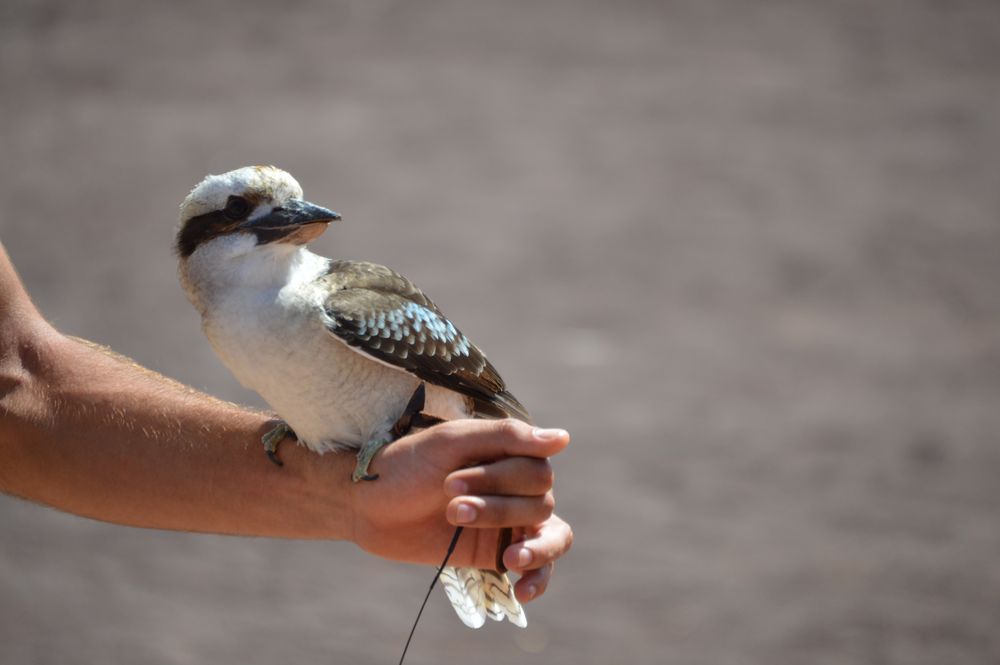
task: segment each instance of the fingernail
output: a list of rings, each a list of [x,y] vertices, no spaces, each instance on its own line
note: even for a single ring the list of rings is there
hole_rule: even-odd
[[[537,587],[532,584],[527,587],[526,591],[528,599],[534,598],[537,592]]]
[[[533,431],[534,436],[539,439],[545,440],[549,440],[566,437],[569,434],[563,429],[551,429],[535,428]]]
[[[533,558],[533,554],[531,550],[527,548],[521,548],[517,555],[517,563],[519,568],[526,568],[531,562]]]
[[[460,503],[457,508],[456,513],[456,521],[461,524],[467,524],[473,522],[477,516],[477,511],[475,507],[466,503]]]
[[[446,485],[446,493],[450,496],[460,496],[468,493],[469,490],[468,483],[460,479],[451,479]]]

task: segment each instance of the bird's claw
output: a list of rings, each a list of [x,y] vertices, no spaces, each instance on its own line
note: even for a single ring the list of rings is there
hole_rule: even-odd
[[[265,452],[269,460],[279,467],[283,466],[283,462],[277,457],[277,449],[279,444],[286,436],[290,435],[295,439],[295,434],[286,422],[278,420],[275,426],[261,437]]]
[[[369,467],[373,458],[378,451],[392,442],[392,439],[384,439],[376,438],[365,443],[357,454],[357,461],[356,466],[352,474],[352,481],[356,483],[362,480],[369,481],[375,481],[380,475],[369,473]]]
[[[422,381],[414,392],[400,416],[394,424],[389,433],[387,438],[377,438],[365,443],[357,453],[357,463],[351,479],[355,482],[363,481],[373,481],[379,478],[379,474],[368,474],[368,468],[376,453],[382,448],[409,433],[413,427],[426,428],[444,421],[442,419],[422,413],[426,399],[426,390],[425,385]]]

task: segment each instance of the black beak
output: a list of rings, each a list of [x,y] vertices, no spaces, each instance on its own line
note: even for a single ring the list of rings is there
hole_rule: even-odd
[[[286,202],[281,206],[275,208],[266,215],[247,222],[244,226],[251,230],[271,230],[284,229],[316,223],[325,223],[340,220],[341,216],[335,212],[302,200],[293,199]]]

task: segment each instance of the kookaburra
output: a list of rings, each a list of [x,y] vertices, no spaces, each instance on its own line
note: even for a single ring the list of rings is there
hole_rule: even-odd
[[[202,318],[202,327],[216,353],[241,383],[261,395],[284,423],[263,439],[269,455],[290,429],[300,443],[319,453],[338,450],[358,451],[353,480],[372,479],[367,470],[375,454],[399,434],[398,423],[415,401],[427,416],[440,419],[512,417],[528,421],[528,415],[482,352],[446,318],[437,306],[409,280],[386,267],[372,263],[328,259],[310,252],[305,246],[341,216],[327,209],[304,201],[301,187],[290,174],[271,166],[254,166],[206,177],[182,202],[176,243],[181,284]],[[476,629],[488,618],[526,625],[525,616],[505,572],[447,567],[439,577],[462,622]]]

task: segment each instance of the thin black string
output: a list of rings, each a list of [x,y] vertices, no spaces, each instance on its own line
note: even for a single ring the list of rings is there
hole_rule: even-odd
[[[456,547],[464,527],[457,526],[443,561],[437,570],[425,596],[419,610],[410,632],[399,661],[399,665],[403,665],[404,660],[419,621],[433,589],[438,580],[441,573],[448,562]]]

